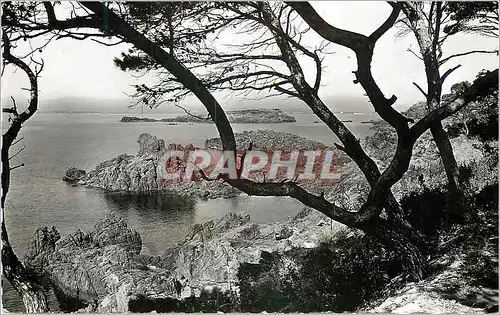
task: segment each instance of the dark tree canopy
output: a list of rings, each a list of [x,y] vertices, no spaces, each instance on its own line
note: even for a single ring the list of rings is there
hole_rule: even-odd
[[[461,95],[466,92],[469,87],[470,89],[471,83],[467,81],[461,81],[463,82],[456,83],[451,86],[450,90],[453,94],[457,95]]]
[[[444,28],[444,32],[451,35],[462,31],[469,32],[475,32],[484,35],[494,37],[498,37],[498,21],[499,17],[498,12],[498,2],[494,1],[458,1],[454,2],[448,2],[444,9],[446,14],[450,14],[450,19],[453,23],[449,24]]]

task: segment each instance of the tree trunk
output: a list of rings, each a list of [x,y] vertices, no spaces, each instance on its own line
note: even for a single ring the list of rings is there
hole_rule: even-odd
[[[408,280],[417,282],[424,278],[427,264],[423,256],[427,253],[428,245],[425,240],[418,232],[414,230],[409,223],[396,222],[389,222],[380,218],[376,218],[358,227],[364,232],[378,241],[386,248],[394,252],[399,260],[403,269],[403,273]]]
[[[440,106],[441,102],[442,86],[443,80],[441,76],[439,68],[438,51],[439,45],[436,40],[439,36],[439,28],[436,30],[429,26],[421,7],[416,6],[415,9],[416,16],[412,18],[407,14],[413,25],[413,29],[424,61],[427,83],[427,93],[426,97],[427,109],[428,113]],[[440,121],[431,127],[431,132],[440,154],[448,181],[450,203],[448,205],[448,213],[458,219],[463,219],[467,209],[465,201],[464,190],[459,180],[459,174],[458,167],[449,138]]]
[[[5,200],[9,189],[10,179],[10,167],[8,150],[13,139],[6,139],[6,135],[13,135],[9,133],[3,136],[2,151],[2,194],[1,201],[2,215],[1,232],[2,244],[1,257],[3,274],[22,298],[25,309],[27,313],[37,313],[50,311],[45,295],[40,287],[36,282],[36,277],[25,268],[14,252],[9,241],[8,235],[5,224]],[[17,132],[15,132],[14,138],[17,136]]]
[[[29,119],[37,110],[38,97],[36,78],[27,65],[23,62],[11,56],[9,52],[4,54],[4,58],[8,58],[22,68],[29,77],[32,85],[32,97],[30,105],[26,111],[16,117],[12,124],[2,137],[1,158],[2,162],[1,179],[1,184],[2,194],[0,203],[2,212],[1,233],[2,244],[1,257],[3,275],[7,279],[22,298],[26,312],[30,313],[49,312],[47,300],[40,286],[37,284],[36,277],[24,267],[14,252],[9,241],[8,235],[5,223],[5,202],[10,184],[10,174],[9,149],[14,142],[22,126],[22,123]],[[4,41],[4,45],[9,45],[8,41]]]
[[[10,244],[4,222],[2,222],[2,249],[1,253],[3,273],[5,277],[22,298],[25,309],[27,313],[36,313],[49,312],[50,310],[48,306],[47,300],[45,295],[40,287],[36,282],[35,276],[28,271],[19,260],[15,254]]]
[[[444,129],[442,123],[439,122],[434,125],[430,129],[443,163],[448,182],[449,193],[448,194],[448,214],[459,220],[463,219],[467,210],[465,199],[464,190],[459,180],[459,172],[458,167],[448,135]],[[427,106],[427,110],[430,111],[440,106],[441,95],[442,91],[442,84],[440,79],[439,66],[437,60],[429,56],[424,56],[428,83]]]
[[[2,242],[1,258],[3,274],[20,296],[22,298],[25,309],[27,313],[33,313],[50,312],[48,305],[47,300],[43,291],[36,282],[35,276],[29,272],[19,260],[12,248],[10,244],[5,224],[5,218],[4,214],[5,204],[5,200],[9,187],[10,167],[8,157],[8,148],[2,147],[2,198],[1,202],[2,210],[1,236]],[[6,143],[5,138],[3,145]]]
[[[448,214],[461,221],[465,216],[467,208],[466,200],[463,187],[461,185],[459,178],[459,172],[458,165],[454,156],[452,147],[448,136],[441,123],[431,127],[431,132],[441,157],[447,177],[449,190],[448,197]]]

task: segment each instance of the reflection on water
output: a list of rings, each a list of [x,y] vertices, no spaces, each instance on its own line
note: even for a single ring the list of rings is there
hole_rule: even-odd
[[[180,213],[193,213],[197,203],[197,199],[189,197],[156,192],[145,194],[113,192],[103,194],[107,203],[111,208],[118,207],[117,210],[127,210],[131,207],[135,208],[139,211],[148,211],[150,217],[152,212],[153,213],[160,215],[172,214],[177,215]]]
[[[107,209],[115,213],[126,221],[132,229],[139,231],[143,242],[143,254],[161,255],[165,249],[174,245],[185,236],[188,229],[192,224],[204,222],[208,220],[219,218],[230,212],[242,214],[250,214],[253,222],[260,223],[266,223],[280,221],[296,214],[303,208],[302,204],[295,200],[287,197],[257,197],[241,196],[233,198],[209,200],[202,200],[195,198],[162,193],[154,193],[142,194],[118,192],[101,192]]]
[[[143,253],[156,255],[161,254],[162,250],[176,243],[185,233],[189,225],[195,223],[195,218],[197,203],[197,199],[193,198],[161,193],[138,194],[134,193],[104,192],[103,195],[108,209],[114,212],[126,220],[129,225],[140,232],[143,242]]]

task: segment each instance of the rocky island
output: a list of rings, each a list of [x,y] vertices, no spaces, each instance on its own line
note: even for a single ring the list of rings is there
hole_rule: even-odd
[[[279,109],[245,109],[243,110],[238,110],[226,111],[228,118],[231,123],[253,124],[254,123],[263,124],[286,123],[296,122],[295,117],[285,113]],[[119,122],[152,122],[175,123],[214,123],[209,119],[204,119],[191,115],[183,115],[172,118],[166,118],[160,119],[124,116]]]

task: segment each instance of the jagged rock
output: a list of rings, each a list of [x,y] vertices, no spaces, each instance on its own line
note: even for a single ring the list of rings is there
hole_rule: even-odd
[[[167,250],[163,257],[154,257],[140,254],[140,237],[137,232],[129,229],[123,220],[111,215],[99,221],[92,232],[88,233],[78,231],[60,240],[53,247],[53,238],[39,236],[44,233],[38,232],[35,239],[43,239],[33,244],[41,244],[26,257],[37,259],[36,253],[43,252],[43,271],[49,275],[59,290],[68,296],[82,300],[94,306],[88,308],[98,312],[129,312],[132,304],[136,311],[143,307],[151,307],[162,301],[172,306],[167,311],[180,311],[195,298],[201,298],[203,292],[215,290],[224,294],[237,296],[239,292],[239,269],[242,264],[259,264],[262,256],[271,253],[283,254],[292,248],[304,248],[318,245],[325,234],[334,233],[330,227],[318,227],[317,222],[327,218],[318,212],[308,210],[289,220],[275,224],[256,224],[251,222],[249,215],[241,215],[229,213],[219,219],[193,225],[185,237],[177,245]],[[287,239],[276,240],[274,231],[294,231]],[[334,227],[335,231],[342,228],[340,224]],[[236,298],[234,307],[239,303]]]
[[[47,257],[55,251],[56,242],[60,240],[61,237],[60,234],[53,225],[52,228],[44,227],[37,228],[34,236],[29,243],[25,255],[25,259],[26,265],[34,269],[43,269],[44,265],[47,261]]]
[[[159,269],[151,270],[146,266],[136,262],[135,257],[139,254],[142,242],[138,233],[128,228],[125,222],[112,214],[97,223],[93,231],[89,233],[78,231],[62,239],[54,246],[52,235],[59,235],[55,229],[42,228],[38,230],[26,259],[30,262],[43,260],[43,271],[49,275],[59,290],[68,296],[96,304],[95,311],[100,312],[128,312],[128,304],[130,300],[140,296],[178,298],[174,279],[169,271]]]
[[[138,142],[140,146],[140,148],[138,152],[138,156],[141,156],[145,154],[153,153],[161,151],[165,149],[165,141],[162,139],[158,139],[158,138],[147,133],[144,133],[139,136]]]
[[[346,228],[317,211],[307,208],[294,217],[274,224],[254,224],[249,216],[229,213],[219,219],[193,225],[187,234],[177,245],[167,249],[164,255],[155,257],[139,254],[140,239],[137,233],[129,229],[123,221],[112,216],[99,221],[92,232],[86,233],[79,231],[57,242],[52,254],[43,256],[48,258],[44,268],[63,293],[95,304],[92,310],[97,312],[185,311],[187,306],[197,299],[203,299],[203,292],[216,292],[217,296],[236,296],[226,307],[237,310],[241,303],[252,304],[251,292],[255,277],[270,276],[266,289],[270,292],[280,292],[281,286],[272,287],[274,281],[294,287],[300,287],[302,265],[306,260],[311,261],[311,254],[321,254],[320,244]],[[463,278],[455,273],[461,268],[455,262],[447,270],[416,284],[409,285],[370,311],[397,312],[423,312],[438,313],[444,310],[458,312],[480,312],[477,308],[465,306],[444,297],[455,299],[477,297],[479,292],[481,298],[472,302],[479,307],[489,307],[498,303],[496,289],[489,292],[480,292],[469,286],[464,286]],[[450,287],[459,289],[452,292],[453,296],[447,296]],[[49,246],[40,245],[36,248],[54,248]]]
[[[124,220],[120,220],[111,215],[100,221],[96,224],[90,236],[91,239],[94,245],[98,247],[104,247],[108,245],[119,245],[129,252],[139,254],[142,247],[142,241],[138,232],[133,230],[128,229],[127,225]]]
[[[82,179],[86,176],[86,171],[84,170],[79,169],[75,167],[72,167],[67,170],[65,175],[63,178],[64,181],[72,182],[76,182]]]
[[[278,240],[286,239],[293,235],[293,230],[286,226],[283,226],[275,235],[275,239]],[[323,226],[321,225],[317,224],[319,225],[317,226]],[[320,221],[323,222],[325,221]]]
[[[184,278],[189,285],[184,288],[181,294],[182,296],[199,295],[204,288],[214,287],[223,292],[239,293],[239,269],[242,264],[259,264],[264,254],[275,253],[283,255],[292,249],[302,248],[307,249],[319,246],[325,235],[332,234],[342,229],[343,225],[336,223],[331,226],[317,226],[317,222],[321,220],[330,220],[320,213],[316,211],[305,210],[297,216],[285,221],[273,224],[256,224],[250,221],[250,217],[231,213],[227,214],[219,220],[214,220],[192,226],[190,231],[187,235],[177,246],[167,249],[164,255],[157,263],[159,267],[170,270],[177,279]],[[275,231],[284,231],[285,238],[275,238]]]

